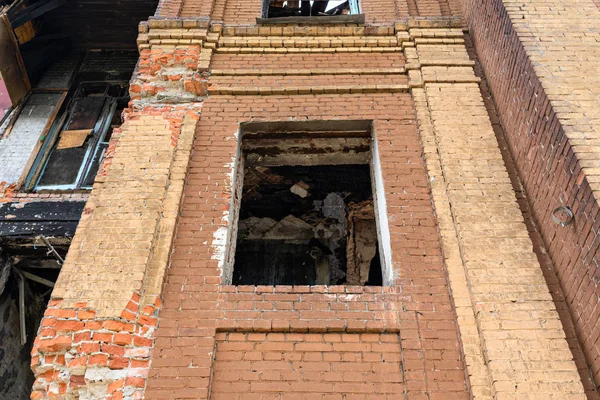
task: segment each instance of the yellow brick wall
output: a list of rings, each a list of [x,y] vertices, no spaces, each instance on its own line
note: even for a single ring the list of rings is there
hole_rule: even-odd
[[[447,53],[441,51],[439,59],[428,48],[424,53],[417,45],[417,63],[422,53],[430,67],[422,67],[423,87],[413,87],[413,92],[432,190],[456,312],[474,399],[522,399],[526,398],[555,399],[586,399],[584,391],[557,312],[538,262],[514,192],[484,103],[471,67],[440,67],[448,62]],[[460,56],[458,50],[453,58],[460,62],[468,58],[464,47]],[[426,68],[446,68],[444,73],[428,73]]]
[[[79,301],[87,301],[88,307],[96,309],[99,317],[119,316],[135,291],[157,295],[160,291],[169,253],[171,239],[174,230],[181,192],[195,124],[195,118],[187,118],[179,143],[173,143],[173,135],[177,133],[170,120],[162,115],[145,115],[141,113],[129,118],[120,129],[117,145],[106,174],[98,178],[77,230],[64,265],[52,295],[53,299],[63,299],[63,306],[68,307]],[[175,158],[177,144],[181,150]]]

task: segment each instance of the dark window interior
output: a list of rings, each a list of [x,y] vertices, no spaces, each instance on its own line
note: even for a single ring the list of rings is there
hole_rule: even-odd
[[[267,18],[296,17],[313,17],[332,16],[358,14],[358,0],[319,0],[313,1],[289,0],[285,1],[277,0],[269,0],[268,5]]]
[[[367,285],[382,286],[382,279],[369,164],[312,165],[308,166],[276,166],[268,167],[252,164],[245,167],[232,283],[236,285]]]

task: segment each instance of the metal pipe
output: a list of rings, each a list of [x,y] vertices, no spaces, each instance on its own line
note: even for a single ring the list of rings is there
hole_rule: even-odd
[[[64,262],[64,260],[60,255],[54,248],[49,241],[44,235],[40,235],[35,239],[40,238],[49,249],[48,253],[46,254],[54,254],[54,256],[58,259],[61,266]]]

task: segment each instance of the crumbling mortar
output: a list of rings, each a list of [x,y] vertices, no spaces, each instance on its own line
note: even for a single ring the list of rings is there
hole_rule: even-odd
[[[156,317],[161,301],[156,299],[153,305],[144,307],[140,311],[140,294],[134,291],[132,299],[119,318],[95,318],[95,311],[87,308],[85,303],[79,303],[70,308],[61,308],[61,300],[51,300],[32,350],[32,361],[31,365],[36,377],[31,398],[36,399],[62,398],[67,399],[103,399],[113,395],[125,399],[139,399],[143,397],[143,392],[150,365],[150,355],[154,340],[154,334],[158,321]],[[76,326],[81,329],[69,329]]]

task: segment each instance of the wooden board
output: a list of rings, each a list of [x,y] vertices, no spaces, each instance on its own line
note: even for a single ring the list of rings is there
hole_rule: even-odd
[[[85,206],[85,201],[74,201],[46,202],[16,203],[4,203],[0,204],[0,221],[61,221],[68,220],[75,221],[79,220]]]
[[[6,85],[8,93],[13,105],[16,105],[25,98],[29,90],[29,82],[21,60],[12,29],[7,21],[6,16],[4,15],[0,17],[0,74]]]
[[[79,130],[64,130],[61,132],[59,142],[56,149],[66,149],[71,148],[80,147],[84,144],[86,139],[92,131],[91,129],[83,129]]]
[[[59,237],[73,237],[79,221],[36,221],[8,222],[0,221],[0,238],[9,237],[32,237],[40,235]]]

